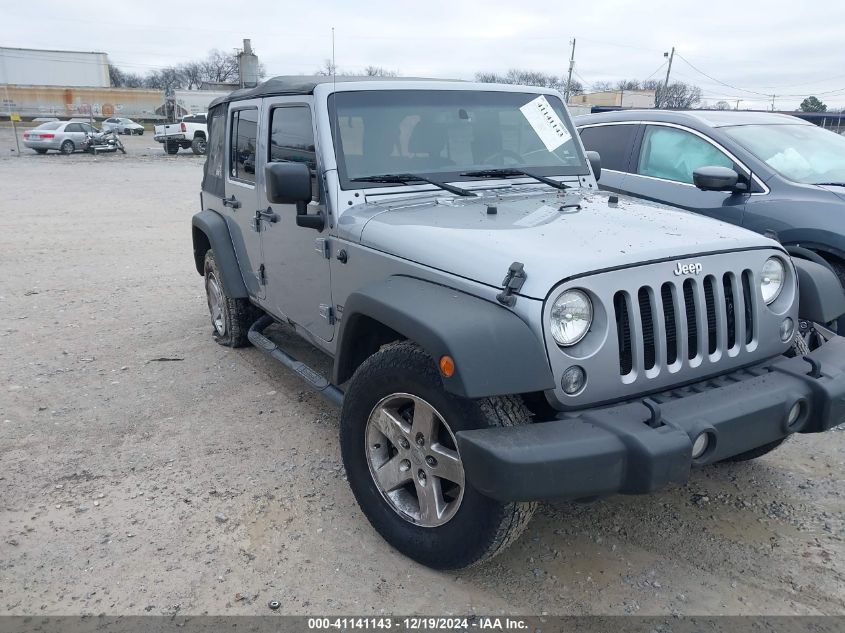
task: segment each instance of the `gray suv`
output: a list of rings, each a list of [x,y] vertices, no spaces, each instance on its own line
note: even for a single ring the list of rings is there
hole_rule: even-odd
[[[600,188],[687,209],[777,238],[794,258],[809,259],[832,269],[845,286],[845,231],[840,217],[845,210],[845,138],[792,116],[775,113],[732,111],[694,111],[628,110],[576,117],[575,122],[585,148],[601,153],[603,164]],[[706,186],[699,188],[695,174],[704,168],[711,174]],[[845,318],[838,323],[838,332],[845,335]],[[714,181],[712,173],[722,174]]]
[[[385,539],[409,557],[435,568],[461,568],[490,558],[518,537],[542,498],[586,499],[614,493],[643,493],[687,481],[691,468],[729,459],[750,459],[774,449],[793,433],[825,431],[845,418],[845,343],[837,337],[809,353],[794,336],[801,298],[801,316],[823,322],[845,311],[835,276],[816,264],[791,260],[779,243],[739,227],[597,191],[598,158],[585,153],[558,92],[540,88],[428,80],[281,77],[215,101],[210,108],[208,150],[199,211],[192,220],[195,269],[204,276],[214,338],[231,348],[251,343],[285,365],[341,408],[340,444],[349,484],[366,517]],[[273,325],[290,328],[332,359],[328,378],[299,361],[273,341]]]

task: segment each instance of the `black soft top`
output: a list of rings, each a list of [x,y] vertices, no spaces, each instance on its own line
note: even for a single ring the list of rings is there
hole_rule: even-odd
[[[280,76],[269,79],[253,88],[236,90],[225,96],[218,98],[211,102],[209,109],[220,104],[241,100],[270,96],[285,95],[303,95],[312,94],[316,85],[328,83],[341,83],[371,81],[412,81],[417,80],[442,81],[450,81],[442,79],[430,79],[411,77],[384,77],[362,76],[349,76],[343,75],[338,77],[326,76],[301,76]]]

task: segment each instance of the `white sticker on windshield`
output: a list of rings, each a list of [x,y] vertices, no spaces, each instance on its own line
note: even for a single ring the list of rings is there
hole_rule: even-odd
[[[546,147],[550,151],[554,151],[572,137],[565,126],[544,95],[540,96],[521,107],[520,110]]]

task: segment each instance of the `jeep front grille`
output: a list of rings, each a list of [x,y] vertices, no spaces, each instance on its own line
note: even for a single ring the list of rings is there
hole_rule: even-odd
[[[663,283],[660,287],[641,286],[634,296],[627,290],[616,291],[613,299],[619,354],[619,373],[624,377],[635,377],[641,371],[652,377],[663,371],[678,371],[683,365],[698,366],[706,354],[712,362],[723,354],[736,355],[742,346],[750,344],[754,338],[754,315],[751,294],[753,275],[749,268],[738,274],[727,272],[720,276],[710,275]]]

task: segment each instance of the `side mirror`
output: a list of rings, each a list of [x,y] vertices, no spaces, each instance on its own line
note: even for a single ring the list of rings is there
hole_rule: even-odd
[[[305,163],[283,162],[271,162],[265,166],[265,178],[267,198],[270,203],[279,204],[295,204],[302,203],[302,207],[312,200],[312,188],[310,168]]]
[[[589,162],[595,178],[597,182],[601,176],[601,158],[599,153],[595,151],[586,151],[586,156]]]
[[[738,175],[737,172],[730,168],[721,166],[705,166],[694,170],[693,175],[693,180],[696,187],[703,191],[728,191],[732,192],[737,190]]]

